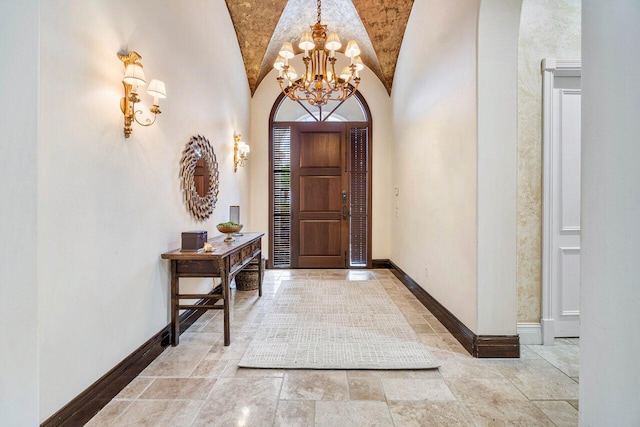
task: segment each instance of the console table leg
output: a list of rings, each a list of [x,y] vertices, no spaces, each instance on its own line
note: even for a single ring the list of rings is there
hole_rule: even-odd
[[[173,260],[171,262],[171,309],[171,329],[170,333],[171,337],[171,343],[173,347],[179,344],[179,312],[178,308],[179,303],[178,299],[179,289],[179,279],[177,276],[177,261]]]
[[[229,266],[227,265],[229,261],[227,256],[227,258],[220,260],[220,274],[222,282],[223,302],[223,316],[224,338],[224,346],[230,346],[230,321],[229,316],[230,300]]]
[[[259,268],[258,269],[258,285],[259,297],[263,296],[262,295],[262,283],[264,264],[262,259],[261,252],[260,252],[257,259],[258,259],[258,264]]]

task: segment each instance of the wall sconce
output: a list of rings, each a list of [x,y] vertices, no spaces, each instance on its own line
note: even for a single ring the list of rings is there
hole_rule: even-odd
[[[237,133],[234,137],[234,170],[236,173],[239,166],[243,167],[248,154],[250,151],[250,147],[245,142],[241,141],[241,135]]]
[[[137,52],[132,51],[125,54],[118,54],[118,56],[125,66],[125,72],[122,80],[125,92],[125,96],[121,100],[120,106],[124,116],[124,133],[126,138],[129,138],[132,131],[132,123],[134,121],[143,126],[149,126],[155,123],[157,115],[161,113],[158,103],[158,98],[166,98],[166,91],[164,82],[155,79],[151,80],[147,89],[147,93],[154,97],[153,106],[149,109],[153,115],[153,120],[146,118],[144,122],[139,121],[135,115],[142,114],[142,110],[135,110],[135,104],[140,102],[137,93],[137,87],[146,85],[142,64],[140,63],[141,57]]]

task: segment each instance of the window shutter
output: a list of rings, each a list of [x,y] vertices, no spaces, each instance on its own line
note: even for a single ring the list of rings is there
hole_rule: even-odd
[[[272,232],[273,240],[273,266],[277,268],[290,268],[291,258],[291,175],[290,158],[291,128],[288,126],[273,126],[273,228]]]
[[[368,142],[368,127],[353,127],[350,132],[351,161],[350,174],[350,267],[360,267],[367,266],[367,246],[368,236],[367,221],[369,203],[368,196],[368,167],[369,163]]]

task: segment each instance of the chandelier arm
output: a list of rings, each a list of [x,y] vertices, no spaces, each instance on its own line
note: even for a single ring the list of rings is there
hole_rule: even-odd
[[[294,80],[292,78],[290,74],[289,74],[286,70],[284,74],[288,82],[294,83],[293,82]]]
[[[309,79],[309,63],[311,60],[311,55],[313,54],[312,52],[309,56],[304,58],[305,68],[305,73],[302,79],[304,87],[308,87],[310,82]]]
[[[339,87],[338,81],[338,77],[336,74],[335,69],[335,65],[336,59],[334,58],[330,58],[329,61],[331,65],[331,69],[332,77],[331,82],[333,83],[333,87],[335,88]]]
[[[306,89],[302,84],[302,79],[298,79],[297,81],[293,82],[290,86],[284,87],[280,81],[281,89],[286,96],[295,101],[307,100],[311,105],[315,105],[314,102],[314,95],[311,91]],[[297,90],[298,91],[305,95],[302,97],[297,94]],[[313,116],[313,114],[308,110],[309,114]]]
[[[315,50],[314,53],[314,59],[312,62],[312,68],[311,81],[313,82],[317,80],[317,77],[320,71],[318,68],[319,68],[321,58],[321,54],[320,50]]]
[[[349,81],[352,79],[354,79],[356,70],[356,65],[354,64],[350,64],[349,67],[350,72]]]
[[[317,84],[316,99],[316,105],[322,105],[327,102],[324,101],[326,97],[327,93],[323,80],[319,80]]]
[[[328,71],[327,67],[328,59],[327,51],[325,50],[323,51],[322,60],[322,69],[323,73],[322,78],[323,82],[326,82],[329,86],[329,91],[330,89],[330,85],[328,77]]]
[[[282,92],[286,94],[285,88],[283,84],[284,78],[280,77],[277,78],[278,81]]]
[[[294,85],[295,82],[295,76],[293,79],[289,73],[289,67],[290,66],[286,65],[283,68],[284,76],[286,77],[287,81]]]

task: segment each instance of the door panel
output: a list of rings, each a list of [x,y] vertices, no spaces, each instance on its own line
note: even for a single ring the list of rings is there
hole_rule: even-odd
[[[345,261],[341,228],[342,228],[341,220],[304,220],[300,222],[300,253],[298,259],[299,268],[344,268]]]
[[[341,134],[337,133],[307,133],[301,134],[300,155],[299,163],[301,168],[330,167],[341,168],[342,148]]]
[[[553,133],[553,166],[552,176],[553,200],[551,212],[552,224],[552,249],[556,255],[551,262],[551,276],[552,308],[555,337],[579,337],[580,303],[580,171],[581,147],[581,91],[573,89],[554,89],[554,110],[557,115],[554,120]]]
[[[341,176],[300,176],[300,213],[329,213],[340,214],[341,208],[341,201],[340,197],[327,197],[327,195],[341,195]]]
[[[339,220],[331,221],[326,221],[306,220],[300,222],[300,255],[305,256],[342,256],[341,251],[341,246],[340,231],[341,225]]]
[[[296,133],[298,143],[293,143],[291,151],[292,201],[292,266],[300,268],[346,268],[345,264],[348,241],[348,226],[347,215],[343,215],[349,200],[343,198],[347,176],[345,165],[345,137],[344,126],[337,124],[314,124],[313,127],[299,126]]]

